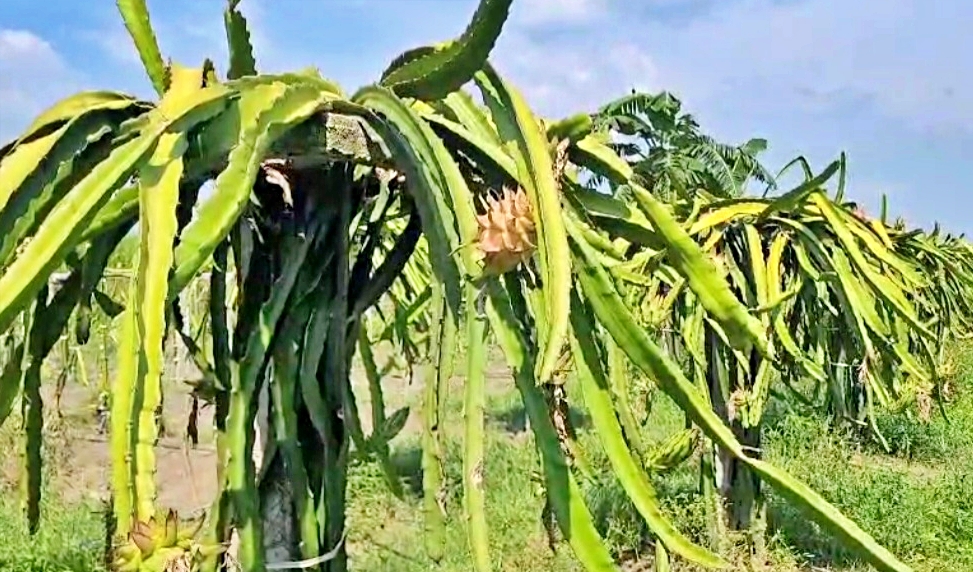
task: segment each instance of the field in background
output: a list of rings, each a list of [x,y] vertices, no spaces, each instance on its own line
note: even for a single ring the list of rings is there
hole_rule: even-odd
[[[881,426],[896,449],[891,456],[828,428],[822,418],[776,406],[769,412],[767,450],[769,459],[808,482],[875,536],[878,541],[923,572],[973,572],[973,352],[961,352],[956,400],[948,409],[949,423],[937,415],[929,424],[898,418],[882,418]],[[17,489],[20,462],[17,420],[12,419],[0,433],[0,549],[0,570],[12,572],[83,572],[103,570],[99,561],[104,543],[101,503],[107,496],[108,456],[98,417],[99,375],[111,377],[110,367],[100,372],[97,359],[87,359],[88,385],[69,379],[61,398],[61,416],[54,411],[54,394],[48,382],[47,401],[44,523],[37,539],[27,537]],[[437,566],[427,558],[422,540],[421,481],[417,410],[413,412],[404,432],[395,440],[393,462],[407,485],[405,498],[393,498],[377,465],[360,464],[352,469],[350,485],[349,538],[353,570],[364,572],[466,572],[470,568],[461,508],[461,395],[458,390],[450,394],[447,474],[451,481],[449,504],[451,519],[445,559]],[[524,414],[506,368],[495,358],[488,373],[490,426],[486,471],[491,542],[497,569],[511,572],[578,571],[565,544],[552,554],[540,520],[542,505],[539,466]],[[207,507],[215,491],[214,461],[208,415],[204,409],[199,446],[191,448],[184,438],[189,406],[188,387],[179,379],[192,369],[173,351],[164,420],[166,430],[159,447],[160,502],[188,515]],[[639,517],[608,471],[594,437],[586,432],[584,415],[577,413],[580,438],[596,469],[604,465],[606,478],[586,485],[593,513],[612,547],[626,558],[626,572],[653,570],[652,558]],[[826,535],[784,503],[770,500],[772,571],[864,571]],[[693,536],[701,536],[704,525],[702,504],[696,493],[696,468],[689,463],[655,482],[666,508],[680,528]],[[661,394],[654,400],[648,438],[660,439],[683,426],[682,414]],[[418,388],[399,376],[386,378],[388,410],[418,402]],[[368,412],[366,384],[359,368],[355,377],[361,413]],[[368,430],[368,414],[361,415]]]

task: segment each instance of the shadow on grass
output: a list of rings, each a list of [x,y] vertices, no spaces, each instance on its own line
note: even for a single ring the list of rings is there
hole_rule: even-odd
[[[419,498],[423,497],[423,484],[422,451],[420,447],[416,445],[408,445],[410,446],[396,448],[391,454],[390,459],[391,465],[397,476],[402,480],[405,491]]]
[[[802,556],[806,563],[812,566],[826,568],[844,568],[861,562],[860,558],[842,546],[835,538],[809,519],[795,507],[780,499],[773,499],[768,505],[767,516],[769,533],[794,553]]]
[[[487,419],[501,426],[506,433],[517,434],[527,431],[527,418],[526,411],[522,403],[514,403],[502,409],[487,412]],[[588,415],[579,409],[573,406],[569,406],[569,418],[574,428],[578,431],[588,428],[590,424],[590,419]]]

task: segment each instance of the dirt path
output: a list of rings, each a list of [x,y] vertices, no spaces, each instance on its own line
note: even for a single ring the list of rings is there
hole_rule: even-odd
[[[208,508],[217,493],[216,464],[211,407],[201,408],[198,422],[199,444],[193,448],[186,438],[186,425],[191,409],[190,387],[183,381],[199,378],[198,372],[186,357],[170,347],[166,374],[163,416],[164,433],[160,437],[156,450],[159,505],[177,510],[181,515],[190,516]],[[99,394],[94,384],[86,386],[69,379],[61,396],[61,421],[51,414],[48,424],[50,454],[56,455],[51,485],[70,503],[90,499],[108,499],[111,467],[107,432],[100,431],[95,405]],[[422,384],[418,376],[412,380],[402,374],[389,374],[382,382],[387,415],[404,406],[410,406],[410,414],[398,441],[417,435],[421,429],[420,405]],[[357,359],[352,372],[352,386],[357,398],[359,414],[364,431],[369,434],[372,429],[368,383]],[[509,391],[512,384],[509,372],[497,354],[486,372],[491,395]],[[451,382],[451,399],[461,399],[463,376],[455,375]],[[10,481],[16,480],[17,462],[13,454],[3,471]],[[53,408],[54,394],[49,382],[45,387],[45,402]],[[380,347],[375,358],[383,363],[388,352]],[[89,372],[89,379],[96,379],[98,372]],[[462,375],[462,364],[457,364],[457,373]]]

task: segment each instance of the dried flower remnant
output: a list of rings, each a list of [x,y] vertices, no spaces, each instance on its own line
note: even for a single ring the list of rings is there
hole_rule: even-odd
[[[504,188],[499,199],[489,195],[483,202],[487,212],[477,216],[479,227],[477,244],[483,256],[484,273],[488,275],[505,274],[530,258],[536,249],[537,237],[530,204],[525,192],[521,188],[514,191]]]

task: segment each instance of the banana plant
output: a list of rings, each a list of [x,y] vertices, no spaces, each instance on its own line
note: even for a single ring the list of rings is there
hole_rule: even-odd
[[[214,402],[219,489],[198,542],[182,538],[166,517],[164,545],[168,555],[214,571],[231,535],[237,539],[232,554],[244,572],[297,566],[330,572],[347,570],[345,502],[351,452],[384,452],[395,414],[365,439],[348,375],[355,352],[368,347],[362,316],[404,275],[422,237],[429,253],[430,358],[423,370],[426,416],[434,422],[461,318],[465,340],[463,502],[474,568],[481,572],[494,567],[484,506],[484,374],[488,336],[496,338],[517,382],[540,453],[551,512],[579,561],[592,572],[618,568],[586,506],[559,420],[565,394],[554,389],[567,347],[597,432],[615,473],[665,552],[714,569],[728,566],[718,555],[689,541],[662,513],[650,480],[625,438],[607,381],[610,344],[679,403],[699,430],[884,572],[910,569],[805,484],[753,454],[710,407],[705,396],[644,330],[611,269],[620,253],[608,235],[618,223],[664,253],[732,348],[770,355],[773,346],[761,322],[666,205],[639,184],[629,165],[591,133],[589,117],[574,117],[548,125],[533,114],[520,93],[492,68],[487,58],[506,18],[511,0],[482,0],[466,31],[455,40],[411,50],[394,59],[378,81],[349,95],[314,70],[259,75],[238,0],[229,1],[224,15],[231,62],[223,79],[208,59],[199,69],[164,62],[142,0],[118,0],[120,11],[159,98],[155,103],[112,92],[85,92],[68,97],[41,114],[21,136],[0,149],[0,332],[23,331],[3,364],[0,393],[21,398],[25,425],[27,507],[32,529],[39,523],[42,363],[73,312],[96,288],[108,258],[137,223],[139,248],[123,313],[110,416],[117,569],[153,571],[173,564],[150,557],[140,542],[159,527],[155,450],[163,392],[163,344],[170,331],[189,340],[179,296],[204,270],[209,270],[208,343],[192,350]],[[631,189],[632,202],[582,200],[571,190],[582,168]],[[438,436],[427,419],[428,463],[436,463]],[[485,106],[476,106],[461,89],[472,78]],[[430,532],[442,538],[442,516],[428,510]],[[48,278],[61,268],[70,276],[52,293]],[[212,179],[214,191],[204,199],[198,189]],[[378,249],[391,231],[395,237],[392,248]]]
[[[757,155],[766,149],[768,141],[754,137],[741,145],[730,145],[722,143],[703,133],[695,117],[683,111],[682,102],[670,92],[652,94],[634,91],[630,94],[616,99],[600,107],[593,115],[596,131],[612,135],[609,145],[631,165],[641,184],[667,200],[693,193],[698,187],[720,197],[737,197],[745,194],[747,182],[763,183],[768,191],[776,189],[775,177],[759,162]]]

